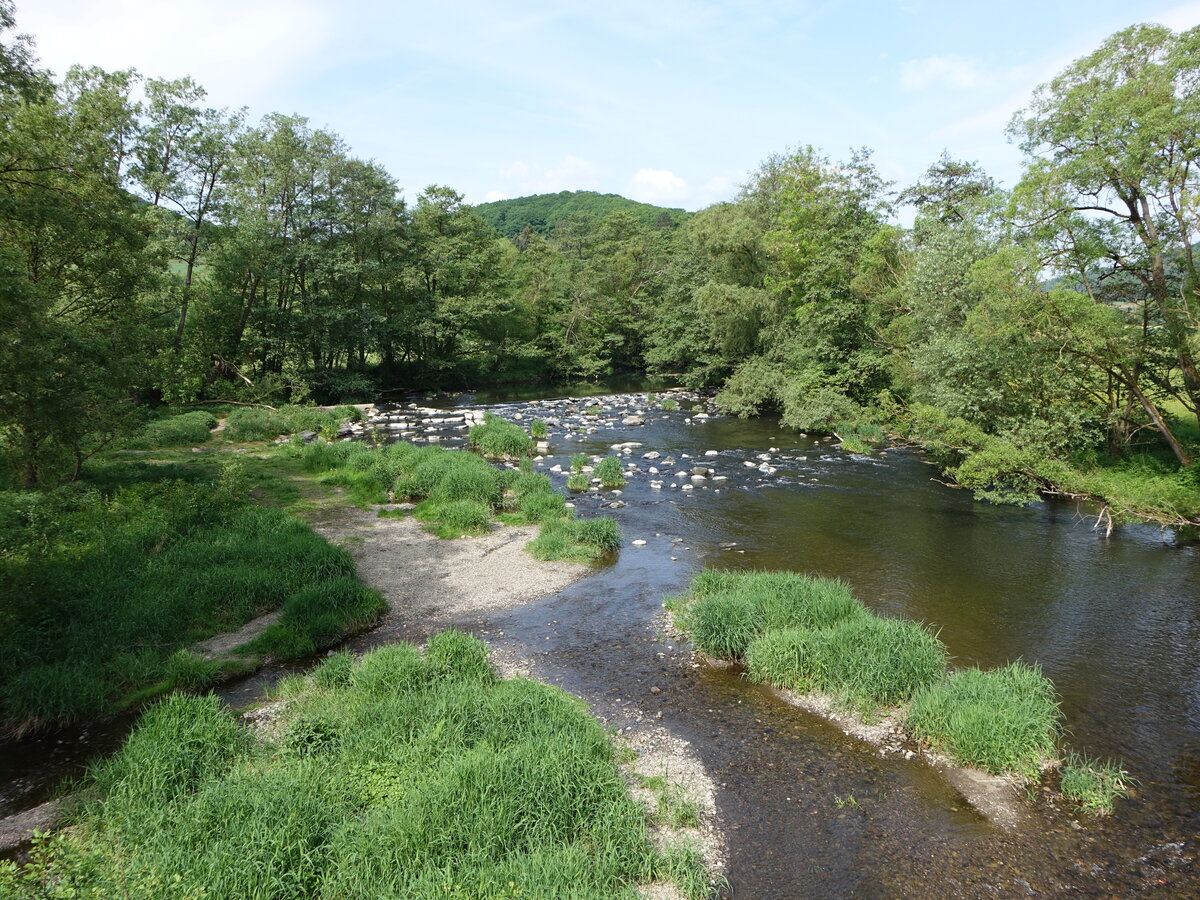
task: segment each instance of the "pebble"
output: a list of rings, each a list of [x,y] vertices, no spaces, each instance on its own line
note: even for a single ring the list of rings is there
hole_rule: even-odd
[[[643,539],[636,539],[632,541],[632,546],[645,546],[647,543],[647,541]]]

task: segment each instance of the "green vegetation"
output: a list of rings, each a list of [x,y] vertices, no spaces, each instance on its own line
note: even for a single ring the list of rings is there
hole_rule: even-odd
[[[681,209],[660,207],[631,200],[615,194],[602,194],[590,191],[564,191],[554,194],[543,194],[479,204],[474,210],[502,236],[517,240],[526,229],[541,235],[550,235],[559,224],[575,221],[585,217],[599,221],[611,213],[625,214],[646,227],[673,228],[685,222],[689,214]]]
[[[573,472],[568,476],[567,483],[567,487],[569,491],[578,493],[587,491],[590,485],[590,480],[584,472]]]
[[[1018,662],[996,670],[965,669],[954,673],[944,680],[917,692],[913,697],[907,721],[914,735],[962,762],[994,773],[1013,772],[1032,777],[1037,775],[1042,764],[1053,755],[1059,735],[1060,712],[1053,684],[1035,667]]]
[[[819,692],[830,695],[844,706],[864,714],[910,704],[904,719],[913,736],[964,764],[1032,779],[1053,756],[1060,736],[1060,715],[1055,687],[1035,668],[1019,662],[991,671],[969,669],[947,674],[947,651],[934,634],[915,623],[876,617],[854,598],[843,582],[784,572],[705,571],[695,576],[686,595],[667,602],[677,621],[701,650],[719,658],[744,661],[750,678],[806,693]]]
[[[533,440],[520,426],[488,413],[483,423],[474,426],[470,429],[468,437],[470,445],[485,456],[495,459],[517,459],[532,454],[534,447]]]
[[[351,497],[365,503],[385,503],[389,483],[394,497],[419,503],[413,514],[440,537],[449,538],[480,534],[489,529],[494,518],[513,525],[540,524],[539,536],[527,548],[537,558],[551,560],[593,561],[620,548],[620,532],[613,518],[575,519],[562,494],[555,492],[549,477],[529,469],[500,471],[476,454],[434,446],[419,447],[401,441],[376,449],[362,443],[316,443],[289,451],[300,453],[304,468],[313,472],[330,472],[327,482],[348,487]]]
[[[599,478],[602,486],[607,489],[616,489],[624,487],[626,482],[620,460],[610,456],[600,460],[594,470],[595,477]]]
[[[154,448],[192,446],[209,441],[211,431],[218,423],[217,418],[207,412],[186,412],[150,421],[122,444],[125,448],[142,450]]]
[[[679,407],[678,402],[673,398],[668,397],[668,398],[663,399],[660,405],[661,409],[665,411],[676,411]]]
[[[205,897],[212,900],[252,897],[625,897],[641,882],[672,879],[694,899],[708,894],[703,870],[687,848],[655,849],[647,834],[647,813],[629,797],[608,736],[579,702],[562,691],[524,680],[496,681],[481,641],[448,631],[431,639],[426,653],[403,644],[376,651],[355,662],[345,653],[331,658],[307,678],[290,679],[279,688],[285,703],[272,725],[253,734],[213,698],[172,697],[149,709],[121,751],[94,771],[94,788],[75,828],[40,841],[26,870],[0,862],[0,893],[15,898]]]
[[[548,434],[548,427],[544,421],[540,419],[533,419],[530,425],[530,435],[536,440],[542,440],[546,438]]]
[[[537,558],[548,560],[558,559],[579,562],[591,562],[617,550],[621,541],[619,527],[614,519],[602,517],[591,519],[557,518],[544,520],[538,537],[527,546],[528,551]]]
[[[309,406],[288,405],[277,409],[242,407],[236,408],[229,412],[226,418],[226,437],[230,440],[247,442],[267,440],[283,435],[307,431],[322,432],[337,428],[344,420],[358,421],[361,417],[359,410],[351,406],[338,407],[332,411]]]
[[[360,585],[348,554],[326,543],[303,522],[282,511],[246,505],[243,474],[232,464],[219,482],[173,480],[171,470],[139,470],[152,479],[107,492],[76,486],[49,493],[0,493],[0,592],[6,599],[0,631],[0,724],[8,731],[108,714],[137,698],[176,687],[200,689],[220,675],[224,664],[209,664],[186,648],[215,633],[232,630],[267,611],[282,610],[282,617],[239,655],[305,656],[370,623],[383,607],[379,595]]]
[[[1060,788],[1062,795],[1078,804],[1083,811],[1095,815],[1107,815],[1112,813],[1116,799],[1129,793],[1134,784],[1134,779],[1116,763],[1092,759],[1072,752],[1068,754],[1062,766]]]
[[[571,471],[574,473],[582,473],[584,468],[588,463],[588,456],[584,453],[580,452],[575,454],[571,458]]]
[[[841,435],[847,449],[864,452],[882,443],[884,431],[930,448],[947,475],[988,501],[1022,503],[1053,492],[1098,498],[1113,522],[1145,517],[1168,525],[1200,524],[1200,485],[1191,462],[1200,450],[1200,380],[1195,319],[1177,301],[1200,283],[1188,202],[1200,189],[1197,168],[1171,164],[1200,151],[1193,123],[1200,69],[1187,36],[1154,24],[1125,28],[1041,87],[1008,129],[1027,157],[1021,182],[1005,191],[977,165],[943,156],[915,183],[895,194],[864,149],[837,161],[808,146],[768,156],[732,199],[690,215],[585,191],[467,206],[452,188],[431,184],[409,206],[382,167],[353,158],[339,138],[297,116],[269,115],[256,123],[207,106],[196,83],[77,67],[58,80],[34,67],[32,46],[8,34],[15,26],[10,0],[1,0],[0,112],[9,126],[0,137],[0,200],[11,213],[0,222],[0,282],[12,286],[0,336],[0,472],[27,487],[72,481],[103,448],[195,443],[195,425],[145,426],[147,397],[175,409],[196,400],[259,404],[360,398],[385,385],[431,386],[532,378],[597,379],[620,372],[680,372],[687,386],[715,388],[717,405],[738,416],[777,411],[786,427]],[[276,410],[238,406],[229,415],[227,438],[245,442],[337,424],[289,405]],[[514,458],[529,452],[515,430],[496,426],[479,433],[484,454]],[[912,228],[895,226],[899,203],[916,208]],[[1140,152],[1131,156],[1122,122],[1137,129]]]
[[[744,655],[751,678],[804,692],[819,691],[836,697],[847,706],[870,713],[880,706],[893,706],[908,700],[914,692],[944,677],[947,653],[935,636],[915,623],[859,615],[819,629],[787,628],[768,630],[749,644]]]

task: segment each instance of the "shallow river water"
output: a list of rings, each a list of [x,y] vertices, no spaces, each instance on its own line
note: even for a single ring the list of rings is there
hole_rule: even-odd
[[[938,472],[913,451],[893,450],[867,457],[782,429],[771,419],[696,418],[689,409],[665,413],[637,394],[599,398],[607,410],[577,427],[588,404],[463,394],[439,405],[489,407],[500,415],[557,419],[540,470],[568,466],[573,453],[609,454],[614,443],[639,442],[622,460],[635,465],[626,489],[575,497],[582,514],[612,514],[621,524],[625,543],[615,561],[557,595],[517,609],[458,623],[533,663],[536,676],[574,692],[615,729],[655,724],[690,742],[716,784],[719,825],[726,835],[728,894],[735,897],[1200,897],[1200,866],[1193,863],[1200,834],[1200,548],[1153,527],[1125,527],[1106,537],[1082,507],[1062,502],[1017,509],[983,504],[936,481]],[[1041,665],[1061,694],[1069,747],[1089,755],[1119,759],[1140,783],[1109,820],[1084,819],[1039,797],[1028,803],[1022,827],[1005,830],[989,824],[926,763],[887,757],[731,672],[700,665],[666,630],[661,603],[704,567],[788,569],[844,578],[876,613],[917,619],[935,627],[958,665],[998,666],[1018,657]],[[726,481],[705,480],[686,492],[675,472],[708,465]],[[29,752],[75,755],[70,739],[57,736]],[[395,633],[367,633],[352,642],[360,650],[395,638]],[[447,427],[438,435],[446,446],[461,442],[462,431]],[[620,419],[640,409],[646,424],[626,427]],[[404,634],[421,639],[423,623],[411,622]]]
[[[892,450],[866,458],[786,430],[771,419],[693,418],[687,410],[665,413],[631,396],[609,398],[590,435],[552,427],[544,471],[577,453],[612,454],[611,444],[639,442],[623,460],[637,465],[625,490],[577,498],[584,515],[617,499],[625,543],[615,563],[557,596],[484,620],[462,623],[536,661],[538,675],[583,696],[612,726],[634,726],[650,717],[692,743],[717,783],[720,820],[729,840],[728,880],[735,897],[1200,896],[1200,875],[1192,865],[1200,825],[1200,548],[1152,526],[1125,527],[1106,537],[1082,507],[1064,502],[1019,509],[983,504],[936,481],[938,472],[914,452]],[[873,749],[732,673],[697,665],[663,630],[661,602],[703,567],[790,569],[844,578],[875,612],[921,620],[936,628],[958,665],[998,666],[1018,657],[1041,665],[1062,695],[1068,746],[1092,756],[1118,758],[1140,783],[1109,820],[1082,819],[1043,801],[1029,804],[1025,825],[1009,832],[988,824],[924,762],[880,758]],[[565,420],[588,404],[545,405],[496,404],[498,414]],[[707,465],[728,481],[707,481],[686,493],[674,473]],[[624,414],[643,410],[644,426],[621,426]],[[745,465],[767,453],[772,474]],[[474,405],[484,398],[464,396],[453,402]]]

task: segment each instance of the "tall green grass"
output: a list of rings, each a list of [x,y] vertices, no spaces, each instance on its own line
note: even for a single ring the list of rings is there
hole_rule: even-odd
[[[802,691],[816,690],[830,694],[852,707],[869,713],[880,706],[893,706],[907,701],[916,691],[945,677],[947,653],[936,637],[916,623],[860,615],[821,629],[785,628],[770,630],[750,643],[745,656],[751,677]]]
[[[599,461],[596,466],[594,472],[595,477],[599,478],[603,487],[607,489],[614,489],[623,487],[626,482],[620,460],[610,456]]]
[[[1072,752],[1068,754],[1061,769],[1060,790],[1063,796],[1077,803],[1084,812],[1094,815],[1104,816],[1112,813],[1117,799],[1130,793],[1136,780],[1117,763],[1089,758]]]
[[[817,691],[833,695],[845,705],[864,714],[909,703],[905,722],[914,736],[964,764],[991,770],[1032,777],[1053,754],[1060,735],[1058,699],[1053,686],[1036,668],[1018,662],[992,672],[970,669],[947,675],[948,652],[935,635],[917,623],[876,617],[854,598],[845,583],[784,572],[733,572],[714,570],[697,574],[685,595],[667,602],[677,621],[702,651],[725,659],[744,659],[751,678],[804,692]]]
[[[255,651],[281,656],[306,655],[370,621],[382,608],[380,597],[357,582],[350,556],[314,533],[305,523],[277,509],[255,508],[220,484],[167,481],[133,485],[108,496],[92,490],[25,496],[18,502],[0,501],[0,592],[6,599],[0,610],[0,721],[6,730],[107,714],[138,694],[173,687],[200,688],[217,674],[194,656],[178,652],[215,633],[233,630],[262,613],[282,609],[281,621],[266,632]]]
[[[559,690],[524,680],[496,681],[479,640],[449,632],[433,638],[425,655],[405,644],[374,652],[358,663],[336,656],[307,679],[287,682],[288,703],[269,732],[255,741],[213,698],[176,698],[150,709],[121,752],[94,772],[95,796],[74,828],[40,844],[27,877],[10,864],[0,869],[0,893],[16,898],[46,897],[45,883],[60,897],[204,897],[208,900],[339,898],[629,897],[638,883],[672,876],[691,898],[707,894],[701,866],[682,848],[655,849],[647,830],[647,813],[630,798],[606,733],[577,700]]]
[[[244,442],[269,440],[284,434],[290,434],[306,431],[320,432],[335,428],[345,420],[359,421],[362,413],[354,406],[341,406],[331,410],[299,405],[287,405],[276,409],[249,407],[240,407],[231,411],[226,418],[225,436],[232,441]]]
[[[507,458],[514,459],[530,455],[534,448],[534,441],[521,427],[500,417],[487,413],[483,423],[473,426],[468,433],[468,443],[485,456],[498,459]]]
[[[1044,761],[1053,755],[1060,732],[1061,714],[1054,686],[1037,668],[1021,662],[1015,662],[996,670],[965,669],[916,692],[906,720],[914,735],[965,764],[976,766],[994,773],[1011,772],[1035,777]]]
[[[144,450],[195,445],[209,441],[211,429],[217,425],[217,419],[206,411],[192,411],[153,420],[149,422],[123,443],[124,448]]]

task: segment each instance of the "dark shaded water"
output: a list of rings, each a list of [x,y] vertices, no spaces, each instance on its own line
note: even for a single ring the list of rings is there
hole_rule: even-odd
[[[1200,550],[1152,527],[1125,528],[1106,538],[1075,504],[1053,504],[1027,509],[987,506],[933,480],[937,473],[912,452],[893,451],[866,459],[782,430],[771,420],[694,419],[616,398],[591,434],[568,434],[553,426],[544,471],[579,452],[608,453],[615,442],[643,443],[624,459],[638,465],[625,491],[577,498],[584,515],[616,499],[626,544],[614,563],[562,593],[527,606],[461,624],[535,662],[538,676],[580,695],[613,727],[637,727],[649,719],[690,742],[717,784],[720,821],[727,836],[731,892],[736,897],[833,897],[1200,896],[1200,875],[1192,865],[1200,819]],[[881,757],[817,717],[796,710],[734,674],[699,666],[663,632],[662,598],[682,588],[696,570],[711,567],[796,569],[846,579],[875,611],[934,624],[959,664],[994,666],[1018,657],[1041,664],[1062,694],[1070,747],[1092,755],[1119,758],[1140,781],[1136,797],[1121,802],[1113,819],[1081,821],[1043,801],[1030,805],[1026,826],[1006,833],[984,822],[928,765]],[[422,632],[422,623],[398,622],[353,642],[360,649]],[[571,419],[583,407],[539,407],[524,403],[498,406],[497,413]],[[674,472],[709,465],[729,480],[702,482],[686,493]],[[644,408],[648,424],[624,428],[620,413]],[[230,699],[256,694],[258,681],[231,688]],[[747,467],[765,452],[775,473]],[[641,459],[651,449],[664,454],[659,461]]]

